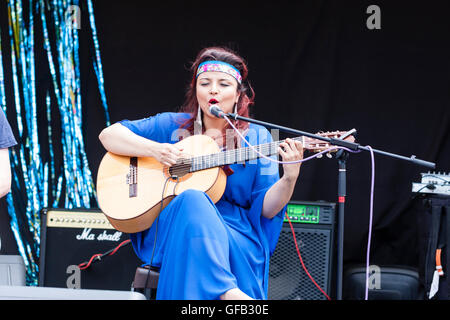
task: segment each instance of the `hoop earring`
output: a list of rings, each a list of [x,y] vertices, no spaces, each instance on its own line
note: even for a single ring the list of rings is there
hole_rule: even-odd
[[[237,114],[237,103],[235,103],[234,108],[234,112],[233,110],[234,114]]]

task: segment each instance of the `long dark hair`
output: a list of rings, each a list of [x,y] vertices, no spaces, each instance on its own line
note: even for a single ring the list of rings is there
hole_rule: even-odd
[[[241,93],[237,103],[237,114],[244,117],[249,117],[249,106],[253,105],[255,94],[247,79],[248,73],[248,68],[244,59],[232,50],[226,47],[219,47],[215,46],[202,49],[192,63],[190,69],[192,77],[187,89],[184,102],[180,109],[181,112],[189,113],[190,115],[189,119],[180,126],[187,130],[192,134],[194,133],[194,124],[199,107],[196,95],[196,74],[198,66],[204,61],[213,60],[222,61],[234,66],[241,73],[242,79],[241,84],[238,83],[238,91]],[[248,128],[248,123],[244,121],[237,121],[233,124],[242,132]],[[226,130],[231,128],[229,124],[227,124],[223,133],[225,135]],[[249,98],[248,92],[250,92],[250,96]],[[235,141],[239,141],[238,137]]]

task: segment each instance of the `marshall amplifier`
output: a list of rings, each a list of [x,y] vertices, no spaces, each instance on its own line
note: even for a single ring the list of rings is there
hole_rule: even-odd
[[[142,263],[133,250],[128,234],[115,230],[100,210],[82,209],[43,209],[41,213],[41,233],[39,271],[39,286],[50,287],[85,289],[130,290],[136,270]]]

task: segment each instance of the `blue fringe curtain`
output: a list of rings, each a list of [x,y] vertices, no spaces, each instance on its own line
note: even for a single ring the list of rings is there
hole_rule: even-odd
[[[16,125],[18,133],[18,146],[10,149],[10,155],[13,179],[11,192],[6,197],[11,229],[17,242],[19,252],[25,262],[27,285],[37,285],[40,239],[40,210],[45,207],[72,208],[82,207],[86,208],[97,207],[94,183],[85,150],[83,131],[79,49],[79,28],[89,28],[95,54],[92,58],[92,63],[98,82],[99,91],[105,114],[105,125],[110,124],[98,41],[92,2],[88,0],[83,4],[79,1],[51,0],[7,0],[9,39],[0,39],[0,103],[5,113],[8,108],[15,108],[16,119],[8,118],[12,125]],[[39,105],[36,98],[36,47],[43,48],[47,57],[53,92],[47,91],[44,105]],[[14,93],[14,104],[8,107],[6,103],[2,45],[6,41],[10,41],[12,82]],[[46,114],[47,126],[38,126],[37,115]],[[83,26],[80,18],[82,14],[89,14],[89,25]],[[54,130],[58,130],[61,137],[60,141],[54,141]],[[51,112],[52,108],[59,111],[59,122]],[[56,158],[62,159],[61,165],[56,168]],[[43,40],[42,46],[36,46],[36,39]],[[43,136],[49,137],[45,144],[39,139]],[[48,149],[42,150],[40,145],[48,145]],[[87,7],[87,12],[80,10],[81,6]],[[38,29],[42,33],[39,37],[35,36]],[[40,135],[42,130],[46,130],[46,135]],[[61,154],[55,154],[55,150],[61,150]],[[55,143],[62,143],[55,149]]]

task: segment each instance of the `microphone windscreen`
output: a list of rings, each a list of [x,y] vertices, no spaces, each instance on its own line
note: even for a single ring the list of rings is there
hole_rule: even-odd
[[[224,113],[217,104],[212,104],[214,105],[211,105],[209,110],[210,112],[210,113],[219,118],[223,118],[224,117]]]

